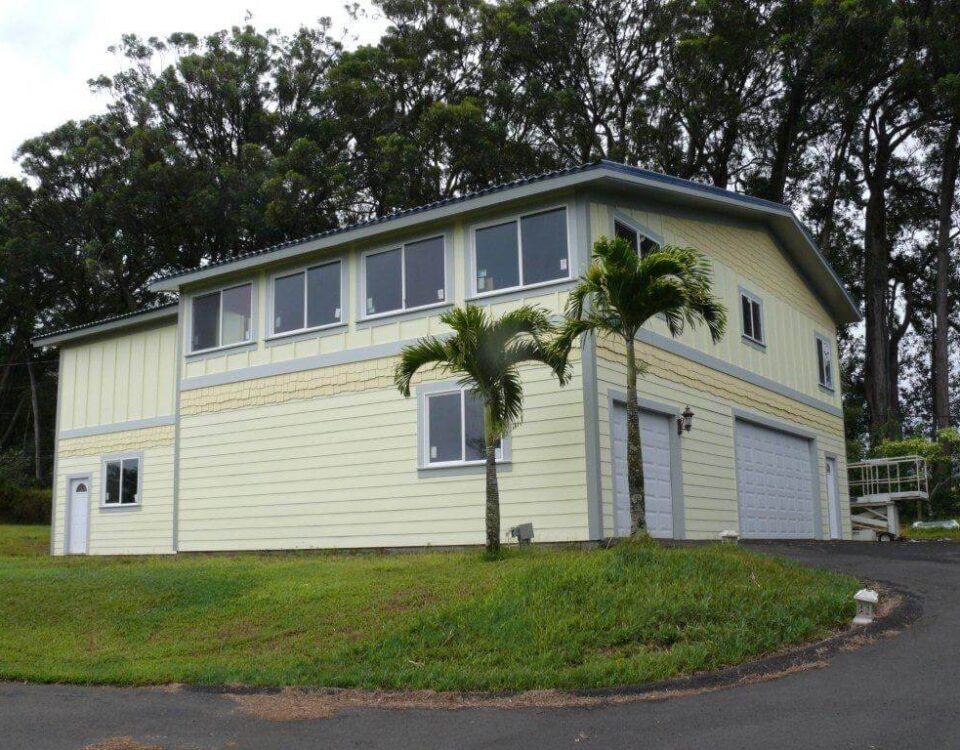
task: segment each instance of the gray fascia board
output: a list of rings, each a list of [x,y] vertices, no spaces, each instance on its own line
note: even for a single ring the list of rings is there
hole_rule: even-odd
[[[121,329],[140,327],[163,319],[170,318],[177,319],[179,309],[175,306],[171,306],[149,311],[123,318],[89,326],[74,330],[39,338],[33,340],[33,347],[42,348],[61,344],[106,333],[111,333]]]
[[[828,300],[833,316],[841,323],[860,321],[859,311],[840,280],[824,258],[792,210],[788,207],[766,202],[748,202],[741,196],[706,191],[706,187],[674,183],[639,174],[631,174],[603,163],[592,168],[500,190],[373,224],[344,231],[269,252],[260,253],[228,263],[158,280],[148,285],[152,291],[172,291],[188,284],[261,266],[388,233],[411,229],[423,224],[453,217],[529,197],[605,182],[642,188],[698,205],[721,207],[736,214],[765,218],[790,241],[802,243],[826,285],[820,291],[821,295],[835,297]],[[833,286],[832,295],[826,291]]]

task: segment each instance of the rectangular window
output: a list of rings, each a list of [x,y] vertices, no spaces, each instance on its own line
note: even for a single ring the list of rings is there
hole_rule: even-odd
[[[762,320],[762,305],[759,299],[741,291],[742,334],[746,338],[760,344],[764,344],[764,334]]]
[[[832,359],[832,348],[828,339],[819,336],[815,337],[817,355],[819,384],[827,388],[833,388]]]
[[[104,493],[103,504],[110,506],[134,505],[139,503],[139,480],[140,462],[138,458],[124,458],[104,461]]]
[[[365,315],[370,316],[403,310],[412,310],[446,302],[446,279],[444,237],[436,237],[405,244],[393,249],[367,254],[363,260],[363,270],[365,301]]]
[[[274,308],[273,333],[277,334],[320,327],[339,323],[341,319],[341,263],[339,260],[273,279],[273,304]]]
[[[475,287],[478,294],[560,280],[570,277],[566,209],[560,208],[523,216],[516,220],[476,229],[474,235]]]
[[[196,352],[242,343],[252,340],[252,284],[246,284],[194,297],[192,303],[192,328],[191,351]]]
[[[470,463],[484,462],[486,456],[485,449],[484,412],[482,399],[466,390],[458,390],[443,393],[431,394],[426,397],[426,407],[427,411],[426,462],[431,465]],[[496,449],[496,460],[502,460],[502,447],[498,441]]]
[[[643,259],[651,252],[660,248],[660,246],[658,242],[644,235],[624,222],[615,219],[614,226],[615,237],[623,239],[628,242],[635,252],[639,252]]]

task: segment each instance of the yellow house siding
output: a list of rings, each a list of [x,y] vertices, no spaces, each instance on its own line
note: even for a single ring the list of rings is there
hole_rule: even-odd
[[[638,343],[637,352],[649,369],[640,379],[638,389],[640,397],[675,406],[679,411],[689,404],[695,413],[694,429],[681,438],[682,473],[686,536],[693,539],[714,539],[721,530],[739,528],[736,471],[734,455],[734,409],[750,411],[804,428],[816,434],[818,443],[817,468],[819,472],[822,537],[830,537],[824,464],[826,454],[836,454],[843,538],[850,538],[849,508],[842,418],[648,344]],[[625,346],[615,341],[601,338],[598,344],[598,371],[602,501],[605,533],[613,529],[613,495],[608,394],[611,389],[624,393],[626,387]]]
[[[173,441],[174,427],[172,425],[136,430],[129,430],[94,436],[59,440],[55,479],[57,503],[55,508],[53,554],[64,554],[67,527],[68,477],[84,473],[90,476],[89,513],[89,554],[163,554],[173,552]],[[142,490],[139,508],[101,508],[103,457],[121,454],[142,453]]]
[[[832,342],[835,380],[837,373],[836,329],[826,309],[778,247],[771,233],[763,226],[738,223],[707,215],[699,216],[688,213],[668,213],[611,203],[593,202],[590,207],[592,240],[610,234],[614,215],[624,216],[656,233],[668,244],[694,247],[709,257],[713,270],[713,291],[728,309],[728,331],[718,344],[713,343],[706,327],[688,328],[678,340],[686,345],[767,378],[836,407],[841,405],[839,388],[831,392],[819,386],[815,342],[818,332]],[[746,343],[741,336],[740,287],[762,299],[766,346],[762,348]],[[654,318],[646,327],[655,333],[670,335],[665,322]]]
[[[327,368],[244,383],[227,398],[223,386],[184,392],[180,440],[179,548],[185,550],[377,547],[483,543],[484,529],[484,468],[417,469],[418,398],[402,398],[391,383],[395,357],[339,368]],[[582,386],[577,363],[575,381],[561,389],[545,367],[522,367],[525,396],[525,421],[512,435],[512,461],[500,469],[502,525],[505,540],[509,526],[531,520],[541,542],[588,538]]]
[[[63,383],[61,394],[59,430],[64,431],[174,415],[176,363],[176,325],[172,324],[64,347],[60,373]]]

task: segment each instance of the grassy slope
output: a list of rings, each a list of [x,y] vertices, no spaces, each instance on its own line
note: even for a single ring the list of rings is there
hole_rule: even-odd
[[[50,527],[38,525],[6,525],[0,524],[0,561],[4,556],[27,557],[48,556],[50,549],[49,543],[50,533]]]
[[[589,552],[535,549],[487,563],[475,552],[360,556],[304,554],[122,559],[0,557],[0,677],[28,680],[133,683],[171,682],[323,685],[478,690],[600,686],[648,681],[737,662],[820,635],[849,619],[856,581],[725,546],[662,550],[652,544]],[[0,545],[21,535],[0,528]]]
[[[909,539],[919,539],[934,540],[947,539],[956,541],[960,541],[960,529],[914,529],[908,524],[904,524],[901,529],[902,536]]]

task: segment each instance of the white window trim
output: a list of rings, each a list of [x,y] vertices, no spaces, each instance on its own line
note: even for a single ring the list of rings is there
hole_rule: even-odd
[[[410,239],[386,246],[382,246],[364,251],[360,255],[360,273],[359,277],[360,293],[359,297],[360,309],[359,322],[399,315],[410,312],[415,312],[450,306],[450,290],[448,280],[448,269],[449,261],[448,254],[449,238],[446,232],[441,232]],[[422,305],[410,307],[406,304],[407,291],[406,286],[406,246],[440,238],[443,244],[442,253],[443,260],[444,300]],[[401,266],[401,307],[382,312],[367,314],[366,273],[366,259],[371,256],[396,250],[400,250]]]
[[[188,307],[189,328],[187,341],[191,347],[186,355],[188,357],[222,351],[250,345],[255,343],[257,339],[257,286],[255,281],[251,280],[212,289],[207,289],[191,294]],[[220,344],[216,346],[203,349],[192,350],[194,321],[194,304],[196,299],[215,294],[219,294],[218,330],[217,333],[218,341],[222,341],[223,311],[223,292],[239,288],[246,286],[250,286],[250,339],[229,344]]]
[[[464,392],[468,390],[455,383],[434,383],[421,386],[417,390],[418,408],[418,470],[425,470],[481,466],[485,465],[485,459],[429,462],[429,402],[431,397],[453,394],[460,394],[461,436],[461,456],[465,455],[465,399]],[[507,433],[501,437],[500,446],[496,460],[497,465],[509,464],[512,460],[511,435]]]
[[[100,489],[100,500],[99,507],[104,510],[117,510],[140,507],[143,503],[144,456],[142,452],[124,453],[101,456]],[[137,500],[133,503],[106,503],[107,483],[107,464],[121,462],[125,460],[138,460],[138,469]],[[122,465],[121,467],[121,494],[122,492]]]
[[[765,318],[763,299],[755,294],[741,287],[739,289],[738,301],[739,313],[741,320],[741,325],[740,327],[742,339],[747,342],[765,348],[767,344],[767,322]],[[743,329],[743,299],[745,298],[758,306],[761,325],[761,337],[759,338],[747,334]]]
[[[345,288],[345,258],[340,256],[308,264],[275,272],[268,277],[268,287],[266,339],[270,341],[317,331],[322,331],[347,325],[346,315]],[[308,271],[336,263],[340,265],[339,285],[340,289],[340,319],[334,322],[317,326],[308,326],[278,333],[274,331],[276,295],[275,288],[275,282],[279,279],[299,274],[304,274],[304,324],[309,316],[307,307],[308,293],[306,280]]]
[[[818,383],[821,388],[828,390],[832,392],[835,388],[834,381],[835,383],[833,347],[829,338],[817,332],[815,335],[815,341],[817,348],[817,357],[816,364],[818,372]],[[820,366],[819,358],[821,354],[823,355],[827,371],[830,375],[830,381],[825,383],[823,377],[824,371]]]
[[[571,252],[571,236],[574,236],[575,228],[572,223],[572,208],[567,204],[557,204],[504,216],[484,222],[471,225],[469,229],[469,251],[470,293],[471,299],[480,299],[521,290],[535,289],[563,283],[574,279]],[[560,209],[565,210],[567,275],[546,281],[529,284],[523,284],[523,248],[521,226],[521,218],[554,211]],[[518,253],[518,276],[520,283],[514,286],[481,292],[477,288],[476,234],[478,230],[507,224],[515,221],[516,226]]]

